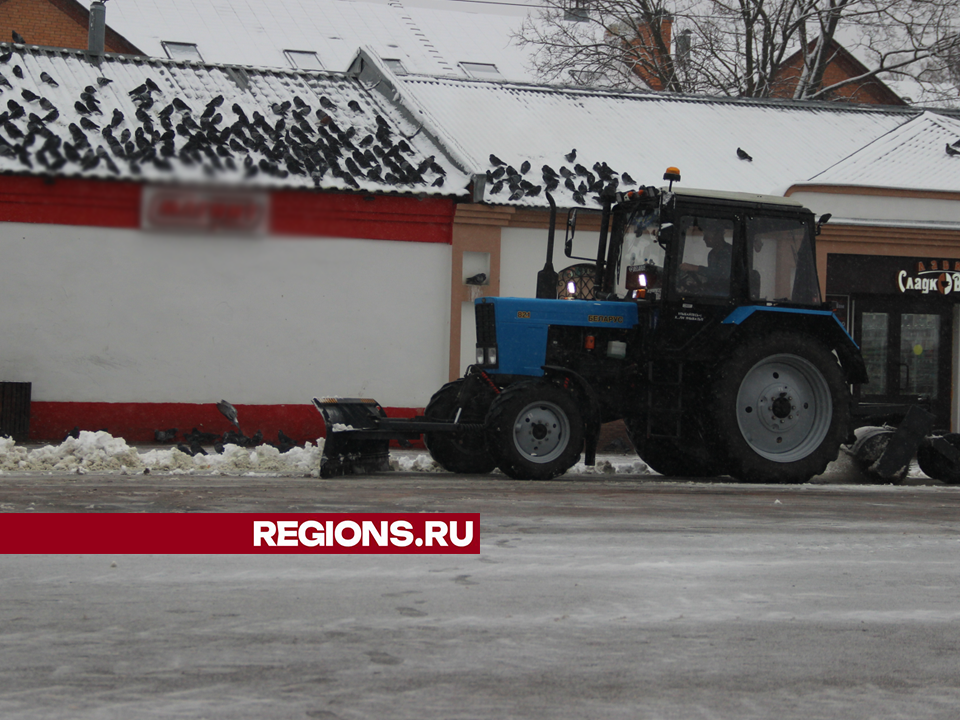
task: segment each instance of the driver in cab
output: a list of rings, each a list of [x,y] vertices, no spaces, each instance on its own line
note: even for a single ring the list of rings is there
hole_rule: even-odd
[[[712,291],[718,291],[725,287],[729,281],[732,262],[732,246],[724,240],[723,227],[714,225],[705,227],[703,234],[703,241],[709,250],[707,257],[707,265],[704,266],[686,262],[681,263],[680,270],[693,275],[701,286]]]

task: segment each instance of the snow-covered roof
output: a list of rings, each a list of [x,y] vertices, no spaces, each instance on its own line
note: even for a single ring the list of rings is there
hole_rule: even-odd
[[[364,86],[357,78],[341,73],[270,70],[110,55],[97,61],[83,52],[0,44],[0,172],[164,181],[198,181],[271,187],[446,195],[462,195],[470,179],[397,107]]]
[[[681,169],[683,186],[782,195],[790,185],[808,179],[916,116],[918,111],[837,104],[718,99],[637,92],[611,92],[406,75],[394,79],[407,102],[418,105],[418,112],[435,131],[443,144],[460,157],[465,167],[489,172],[483,200],[495,204],[546,205],[542,190],[548,188],[550,173],[542,168],[546,164],[559,179],[553,192],[559,206],[576,206],[575,190],[591,205],[605,166],[618,174],[619,190],[640,184],[661,184],[664,170],[671,165]],[[534,186],[518,195],[521,180]],[[571,191],[564,172],[573,172]]]
[[[906,188],[920,190],[960,192],[960,118],[949,117],[929,111],[887,133],[810,179],[813,184],[871,187]]]
[[[449,0],[433,0],[429,4],[415,0],[272,0],[268,2],[233,0],[228,3],[199,0],[127,0],[107,4],[107,24],[147,54],[167,58],[164,42],[195,44],[204,62],[279,67],[291,67],[293,62],[286,52],[314,52],[325,70],[345,71],[359,47],[369,47],[380,59],[399,60],[409,73],[468,76],[459,62],[493,64],[504,79],[533,80],[526,66],[527,53],[512,43],[511,35],[520,25],[529,8],[501,4],[456,2]],[[89,0],[80,1],[89,8]]]

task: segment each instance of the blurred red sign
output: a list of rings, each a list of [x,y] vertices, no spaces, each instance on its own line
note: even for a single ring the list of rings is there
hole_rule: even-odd
[[[141,207],[141,228],[151,230],[177,230],[195,232],[217,233],[266,234],[269,226],[269,195],[264,192],[241,190],[220,190],[174,187],[143,187]]]

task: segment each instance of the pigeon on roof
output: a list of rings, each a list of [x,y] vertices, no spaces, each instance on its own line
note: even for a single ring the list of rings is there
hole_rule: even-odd
[[[172,61],[149,60],[132,63],[125,58],[108,56],[93,65],[84,53],[9,46],[7,61],[18,70],[25,59],[46,68],[36,77],[15,72],[16,79],[0,76],[27,105],[40,102],[45,116],[30,111],[9,95],[0,130],[11,148],[0,155],[0,171],[50,173],[101,178],[170,179],[237,184],[254,181],[261,186],[451,195],[464,194],[470,178],[432,138],[410,126],[394,106],[349,75],[243,70],[252,81],[242,89],[217,67]],[[56,148],[46,141],[55,137]]]

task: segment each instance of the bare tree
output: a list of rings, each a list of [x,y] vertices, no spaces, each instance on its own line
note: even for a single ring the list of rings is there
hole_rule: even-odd
[[[748,97],[790,97],[798,99],[857,98],[857,92],[875,80],[908,80],[919,93],[945,92],[956,100],[959,84],[954,73],[960,53],[960,0],[545,0],[542,9],[525,21],[515,40],[533,50],[533,68],[544,81],[613,87],[641,87],[674,92],[700,92]]]

